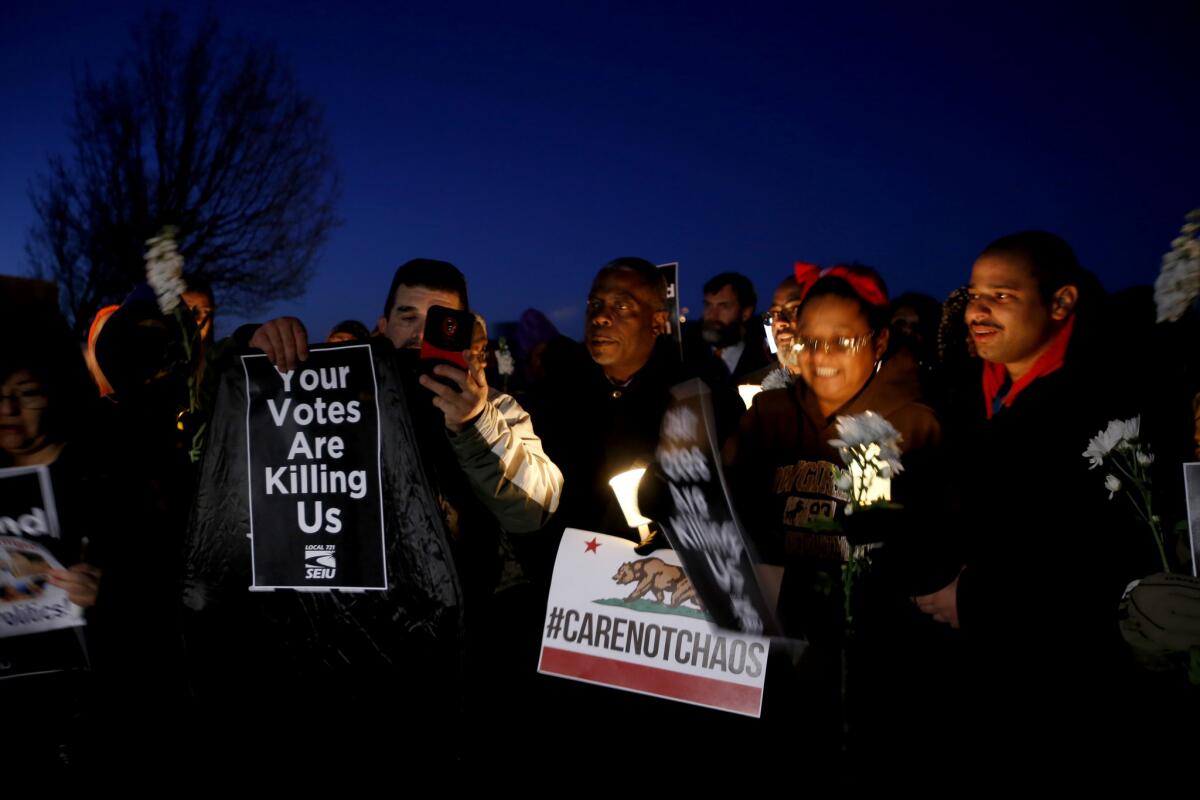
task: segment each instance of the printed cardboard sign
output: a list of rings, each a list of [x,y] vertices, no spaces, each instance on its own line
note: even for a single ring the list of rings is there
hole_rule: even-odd
[[[1200,462],[1192,462],[1183,464],[1189,534],[1192,553],[1192,563],[1193,575],[1199,575],[1197,571],[1200,560]]]
[[[563,533],[552,579],[538,670],[543,673],[756,717],[760,715],[769,646],[768,639],[717,628],[708,618],[674,552],[660,549],[649,556],[636,555],[632,541],[570,528]]]
[[[664,415],[656,458],[668,491],[649,513],[660,525],[695,584],[695,589],[707,604],[710,617],[721,627],[753,634],[774,634],[778,629],[755,568],[751,549],[734,512],[724,480],[709,390],[700,380],[691,380],[671,388],[671,403]]]
[[[61,540],[48,468],[42,466],[0,469],[0,638],[85,625],[82,609],[69,601],[66,591],[49,583],[47,572],[64,566],[54,554],[54,548]]]
[[[386,590],[383,511],[381,499],[380,433],[375,372],[369,345],[350,346],[310,350],[309,359],[290,372],[279,373],[263,355],[242,356],[247,386],[248,491],[251,522],[252,590],[288,588],[311,591]]]

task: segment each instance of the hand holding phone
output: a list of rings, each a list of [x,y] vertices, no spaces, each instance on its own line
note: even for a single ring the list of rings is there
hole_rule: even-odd
[[[421,371],[420,384],[434,393],[433,405],[443,412],[447,428],[455,432],[459,431],[481,414],[487,401],[487,386],[482,361],[474,357],[470,350],[475,320],[472,313],[439,306],[431,306],[427,312],[425,329],[420,355]]]
[[[420,353],[422,372],[429,374],[438,363],[452,364],[466,371],[467,365],[462,352],[470,349],[475,319],[471,312],[434,305],[430,306],[426,314],[425,326]]]

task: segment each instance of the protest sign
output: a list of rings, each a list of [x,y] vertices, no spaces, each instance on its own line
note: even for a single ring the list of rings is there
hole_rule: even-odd
[[[247,398],[247,449],[252,571],[251,589],[352,590],[382,590],[387,588],[380,464],[380,429],[374,364],[368,344],[310,350],[309,359],[293,370],[280,374],[264,355],[242,356]]]
[[[713,620],[722,627],[754,634],[772,634],[778,631],[754,566],[754,558],[731,505],[721,466],[709,391],[702,381],[692,380],[672,388],[670,405],[664,415],[656,458],[667,492],[656,491],[653,504],[642,509],[661,526]]]
[[[709,619],[674,553],[663,549],[641,558],[629,540],[568,528],[560,543],[549,597],[538,672],[756,717],[760,715],[769,644],[766,638],[719,630]]]
[[[47,573],[53,569],[63,569],[63,564],[54,554],[55,547],[61,540],[48,468],[40,466],[0,469],[0,638],[85,625],[82,609],[70,602],[66,591],[49,583]]]
[[[1197,571],[1200,563],[1200,462],[1192,462],[1183,464],[1187,515],[1192,558],[1192,567],[1193,575],[1200,575]]]
[[[256,401],[267,410],[248,420],[251,386],[240,357],[222,370],[183,548],[184,572],[181,622],[197,716],[214,731],[261,731],[264,721],[301,719],[338,730],[354,730],[351,718],[369,722],[382,710],[397,708],[408,731],[424,731],[445,718],[446,699],[461,693],[462,593],[435,488],[419,449],[412,409],[421,389],[411,362],[385,338],[369,342],[361,363],[355,347],[314,345],[293,376],[291,394],[282,393],[282,377],[265,366],[254,373],[277,392],[276,409],[290,396],[289,416],[301,401],[314,409],[307,444],[316,450],[316,413],[316,399],[299,397],[302,370],[329,365],[328,357],[351,367],[350,383],[371,358],[375,384],[366,379],[365,396],[349,397],[330,389],[313,392],[324,399],[325,422],[331,421],[333,401],[342,403],[343,426],[333,434],[344,438],[341,459],[329,458],[329,469],[367,469],[362,463],[348,464],[362,438],[373,448],[376,434],[358,436],[354,430],[378,414],[382,491],[377,497],[373,474],[367,474],[368,493],[359,501],[342,494],[322,497],[341,510],[342,532],[304,534],[298,527],[296,501],[316,497],[273,494],[265,499],[286,501],[277,520],[259,517],[267,470],[287,463],[287,450],[252,465],[249,450],[261,433],[253,427],[273,428],[272,439],[289,435],[277,429],[265,399]],[[362,532],[378,522],[350,521],[351,506],[377,504],[382,496],[385,558],[378,585],[386,578],[387,591],[246,591],[258,585],[295,585],[304,580],[304,554],[286,566],[299,572],[299,578],[267,579],[261,574],[270,523],[276,523],[287,556],[291,544],[315,540],[335,544],[336,578],[351,559],[342,556],[348,538],[364,542]],[[299,703],[319,686],[332,686],[337,702]],[[255,497],[254,542],[251,537],[251,482],[263,487]],[[363,420],[347,424],[353,399]],[[247,732],[245,744],[254,747],[253,735]],[[306,523],[314,522],[310,502]],[[445,436],[440,426],[429,434]]]
[[[683,352],[682,327],[682,314],[679,285],[679,267],[678,262],[656,265],[666,284],[667,293],[666,293],[668,317],[666,333],[676,341],[681,357]]]

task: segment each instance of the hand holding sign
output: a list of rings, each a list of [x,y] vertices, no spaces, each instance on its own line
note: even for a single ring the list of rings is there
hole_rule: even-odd
[[[487,400],[488,388],[482,359],[477,357],[469,350],[464,350],[463,356],[469,366],[468,372],[443,363],[433,369],[434,374],[451,380],[459,387],[457,391],[427,376],[420,376],[419,383],[434,393],[433,405],[444,413],[446,428],[457,434],[483,412]]]
[[[271,363],[282,371],[289,371],[294,369],[299,361],[306,361],[308,357],[308,337],[306,329],[300,320],[292,317],[281,317],[265,323],[256,330],[249,342],[249,346],[263,351]]]
[[[248,454],[252,589],[301,588],[308,590],[386,590],[379,460],[380,435],[372,345],[362,344],[333,347],[318,346],[309,352],[303,368],[280,372],[269,363],[269,354],[242,356],[246,382],[246,430]]]
[[[72,565],[69,569],[52,569],[47,572],[48,582],[52,585],[62,589],[66,592],[71,602],[82,608],[89,608],[95,605],[102,573],[99,567],[84,563]]]

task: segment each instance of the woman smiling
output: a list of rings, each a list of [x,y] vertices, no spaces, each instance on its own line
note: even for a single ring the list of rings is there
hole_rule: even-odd
[[[723,453],[737,508],[764,561],[785,568],[779,600],[779,616],[787,633],[808,640],[796,670],[791,694],[804,721],[799,732],[813,752],[840,750],[844,724],[886,739],[896,732],[888,726],[913,723],[903,705],[922,669],[913,658],[915,640],[937,633],[906,600],[920,588],[945,579],[940,573],[924,580],[916,575],[913,545],[928,538],[929,489],[936,484],[920,477],[929,472],[940,441],[940,425],[932,409],[922,403],[916,362],[905,352],[889,354],[889,309],[885,282],[872,268],[840,265],[822,271],[812,265],[796,265],[802,299],[794,312],[794,348],[800,379],[794,386],[760,393]],[[841,459],[829,440],[838,439],[837,418],[869,411],[883,417],[900,433],[903,473],[892,479],[892,498],[903,510],[858,512],[848,517],[849,492],[838,482]],[[852,545],[869,547],[871,565],[856,582],[850,605],[843,596],[843,570],[850,561]],[[874,743],[855,742],[878,756]]]

